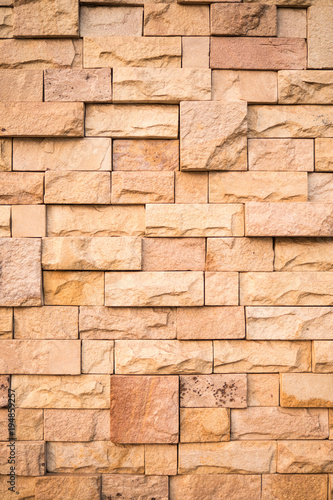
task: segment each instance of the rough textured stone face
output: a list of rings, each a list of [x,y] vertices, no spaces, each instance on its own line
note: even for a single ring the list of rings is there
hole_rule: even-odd
[[[113,140],[113,161],[112,170],[148,171],[153,170],[169,170],[173,171],[179,169],[179,146],[178,141],[174,140]]]
[[[29,442],[20,441],[16,443],[16,456],[15,471],[18,476],[41,476],[45,474],[45,445],[43,441]],[[0,442],[0,475],[7,475],[7,482],[8,480],[8,442]]]
[[[223,408],[182,408],[180,411],[180,442],[213,442],[230,441],[230,422],[228,409]]]
[[[141,36],[142,32],[142,25],[143,11],[142,7],[118,7],[82,6],[80,10],[80,35],[84,37],[119,36]]]
[[[11,218],[11,208],[8,206],[1,206],[0,209],[0,237],[2,238],[11,236],[11,224],[10,226]]]
[[[12,141],[9,139],[0,139],[0,171],[10,171],[12,168]]]
[[[277,11],[277,36],[287,38],[307,38],[307,13],[306,9],[280,8]],[[297,0],[293,4],[297,3]],[[306,5],[306,0],[304,2]]]
[[[327,441],[283,441],[278,443],[278,453],[277,472],[282,473],[303,473],[307,474],[328,472],[331,473],[333,469],[333,446],[331,442]],[[323,457],[325,457],[325,461],[323,461]]]
[[[44,202],[50,204],[52,203],[61,204],[71,203],[76,204],[106,204],[110,203],[110,196],[111,184],[110,173],[106,172],[76,172],[72,171],[66,172],[59,172],[47,171],[45,174],[45,191]]]
[[[329,2],[327,5],[313,6],[309,8],[308,19],[308,44],[309,50],[308,58],[309,56],[308,67],[311,68],[316,68],[320,69],[328,68],[332,68],[333,59],[332,56],[332,29],[333,9]]]
[[[239,304],[239,274],[235,272],[205,272],[205,305],[212,306],[235,306]]]
[[[134,204],[157,203],[174,203],[174,172],[146,172],[143,178],[141,172],[114,172],[112,175],[112,190],[111,201],[115,204]]]
[[[279,404],[279,374],[248,374],[247,381],[248,379],[248,391],[247,402],[248,406],[268,407],[273,406],[277,407]]]
[[[211,13],[211,34],[215,35],[250,36],[276,36],[277,28],[277,10],[275,6],[264,5],[260,4],[254,5],[248,4],[230,5],[229,4],[212,4]]]
[[[23,70],[9,70],[0,69],[0,95],[1,101],[43,101],[43,72],[39,70],[31,70],[27,71]],[[1,14],[1,8],[0,10],[0,16]]]
[[[323,139],[319,138],[315,140],[315,170],[318,171],[329,172],[333,171],[333,159],[331,154],[331,150],[333,142],[333,139]]]
[[[65,306],[45,306],[41,307],[15,308],[14,313],[14,318],[15,338],[24,339],[43,339],[47,340],[58,339],[69,340],[78,338],[78,308]]]
[[[180,407],[199,408],[221,407],[234,408],[243,408],[247,406],[247,378],[246,374],[229,375],[212,375],[208,375],[180,376]]]
[[[105,474],[102,478],[102,498],[104,499],[121,496],[122,500],[130,500],[135,496],[138,498],[155,498],[159,500],[168,500],[168,480],[166,477],[156,476],[146,476],[113,474],[111,475]]]
[[[43,282],[45,295],[44,299],[45,305],[103,305],[104,301],[104,274],[101,272],[49,271],[43,272]]]
[[[332,270],[331,258],[332,252],[332,246],[333,242],[331,238],[312,238],[314,239],[302,238],[293,239],[287,238],[278,238],[274,241],[276,242],[275,251],[275,259],[274,266],[276,271],[328,271]]]
[[[226,102],[238,100],[254,103],[273,103],[277,102],[277,76],[275,72],[271,71],[248,71],[244,70],[240,71],[232,70],[214,70],[212,73],[212,94],[213,100],[225,101]],[[213,4],[213,6],[220,6],[220,4]],[[223,8],[227,5],[223,3]]]
[[[303,497],[305,498],[309,493],[319,500],[326,500],[327,496],[327,476],[318,474],[312,475],[308,474],[304,475],[300,474],[277,474],[273,475],[262,475],[262,495],[263,500],[268,500],[274,498],[278,498],[282,500],[296,500]]]
[[[209,10],[208,6],[185,6],[177,4],[148,4],[145,6],[144,27],[144,35],[149,36],[173,36],[177,35],[188,36],[198,36],[209,35]]]
[[[149,444],[145,446],[145,475],[157,475],[161,476],[170,475],[177,475],[177,464],[178,460],[177,456],[178,450],[177,444]]]
[[[12,38],[13,36],[13,9],[4,7],[0,7],[0,32],[1,38]]]
[[[205,270],[205,242],[203,238],[144,238],[142,242],[142,270],[147,271],[168,271],[172,270],[179,271],[184,271],[188,270],[197,271]]]
[[[8,404],[8,390],[10,387],[10,377],[6,375],[1,375],[0,378],[0,408],[6,408]]]
[[[290,407],[333,407],[333,374],[302,374],[285,374],[281,376],[281,406]]]
[[[268,171],[313,171],[314,161],[313,140],[309,139],[249,139],[248,144],[248,150],[249,170]]]
[[[248,500],[248,498],[255,500],[259,500],[261,492],[260,475],[214,474],[207,475],[181,475],[170,478],[170,489],[171,497],[175,500],[180,500],[185,497],[192,498],[199,498],[203,500],[208,500],[211,498],[218,500]]]
[[[82,343],[82,373],[113,373],[114,357],[114,342],[106,340],[107,341],[93,340],[83,340]]]
[[[97,476],[80,476],[72,477],[65,476],[53,477],[48,477],[41,477],[36,480],[35,492],[36,492],[36,500],[60,500],[66,496],[77,496],[83,500],[98,500],[100,497],[100,478]]]
[[[44,412],[44,427],[45,439],[52,442],[65,441],[75,442],[80,441],[100,441],[109,440],[110,434],[110,417],[109,410],[90,410],[46,409]]]
[[[1,183],[0,190],[0,203],[6,205],[22,203],[23,205],[30,204],[37,204],[43,202],[43,174],[37,173],[30,173],[26,172],[22,173],[18,172],[13,173],[5,172],[0,172],[0,179]]]
[[[329,373],[333,371],[333,365],[332,346],[333,344],[329,341],[324,342],[313,342],[313,356],[314,372]]]
[[[0,309],[0,330],[1,340],[3,339],[12,338],[13,324],[13,309],[4,307]]]
[[[279,72],[278,80],[279,96],[279,102],[285,104],[331,104],[333,92],[333,71],[304,70],[306,71],[283,71]]]

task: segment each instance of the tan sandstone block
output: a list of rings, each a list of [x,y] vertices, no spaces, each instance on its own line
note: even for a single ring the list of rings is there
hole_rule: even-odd
[[[248,236],[255,236],[308,237],[328,237],[333,236],[333,225],[331,221],[331,215],[333,207],[332,203],[313,203],[309,202],[283,203],[264,203],[248,202],[245,207],[245,234]]]
[[[192,272],[182,271],[184,272],[121,272],[105,273],[105,305],[110,306],[132,306],[136,307],[157,306],[203,306],[204,296],[203,272]],[[91,305],[101,305],[96,303]]]
[[[195,203],[195,204],[208,202],[208,172],[191,172],[184,171],[180,172],[175,172],[175,203]]]
[[[82,373],[106,373],[110,374],[113,373],[113,363],[114,351],[114,342],[107,340],[82,340]]]
[[[316,473],[333,472],[333,443],[328,441],[280,441],[278,444],[278,449],[277,472],[280,473],[307,474]]]
[[[41,242],[37,239],[4,238],[0,240],[1,281],[0,296],[0,306],[42,306],[41,261]]]
[[[86,138],[78,139],[14,139],[13,156],[13,170],[41,171],[52,170],[68,171],[73,170],[111,170],[111,140],[107,138]]]
[[[17,495],[15,496],[16,500],[34,500],[35,494],[35,483],[36,479],[35,477],[17,476],[15,479],[17,491],[16,490]],[[0,488],[3,497],[2,500],[12,500],[13,496],[13,492],[7,489],[9,485],[7,483],[8,479],[8,475],[6,476],[0,476]]]
[[[245,338],[245,324],[244,311],[242,307],[224,306],[226,307],[207,307],[177,308],[177,338],[180,340],[200,340],[223,339]]]
[[[116,473],[135,474],[144,472],[144,446],[139,446],[121,445],[103,441],[93,441],[95,442],[84,443],[80,442],[74,443],[68,443],[50,442],[47,446],[47,456],[48,472],[61,473],[69,473],[82,472],[83,468],[85,473]]]
[[[91,68],[128,66],[141,67],[166,67],[181,68],[181,38],[179,37],[127,37],[84,37],[84,68]]]
[[[81,345],[80,341],[46,340],[24,340],[14,339],[12,340],[2,340],[1,344],[0,367],[0,373],[9,374],[63,375],[80,374],[81,362]]]
[[[45,474],[45,443],[36,441],[17,441],[15,444],[15,472],[17,476],[41,476]],[[9,467],[8,458],[10,450],[8,447],[8,441],[0,443],[0,474],[7,475],[7,482],[8,480]]]
[[[179,144],[177,140],[113,140],[113,162],[112,169],[115,171],[133,171],[148,171],[152,170],[161,171],[172,171],[179,170]]]
[[[45,176],[45,189],[44,202],[47,204],[55,203],[60,204],[72,203],[77,204],[106,204],[110,203],[111,191],[111,182],[110,173],[106,172],[52,171],[46,171]]]
[[[178,449],[177,445],[169,444],[152,444],[150,445],[145,445],[145,475],[151,475],[156,474],[159,476],[173,475],[177,475]]]
[[[13,36],[13,10],[12,8],[2,7],[1,5],[0,10],[0,37],[3,38],[12,38]]]
[[[163,105],[153,104],[148,106],[139,104],[133,105],[120,104],[98,105],[91,104],[86,106],[86,136],[100,136],[118,138],[141,138],[153,139],[157,138],[176,139],[178,132],[178,107],[174,105]]]
[[[78,338],[78,308],[66,306],[45,306],[41,307],[21,308],[14,308],[14,321],[15,339],[44,339],[48,340],[57,339],[69,340]]]
[[[308,187],[307,173],[303,172],[209,172],[209,203],[242,203],[250,201],[267,202],[286,202],[307,201]]]
[[[44,437],[45,441],[67,441],[71,442],[82,441],[98,441],[109,440],[110,434],[110,415],[109,410],[72,410],[46,409],[44,412]]]
[[[179,461],[178,470],[179,474],[212,474],[216,473],[249,474],[272,473],[276,471],[276,443],[267,441],[253,442],[246,442],[203,443],[183,443],[179,445]]]
[[[276,72],[270,71],[253,71],[217,70],[212,71],[212,99],[227,102],[238,100],[254,103],[277,103],[277,76]],[[216,6],[220,4],[212,4]]]
[[[96,102],[107,102],[111,101],[111,68],[104,68],[102,69],[50,69],[44,71],[44,83],[45,101],[73,101]]]
[[[46,237],[46,205],[13,205],[11,209],[12,211],[12,237]]]
[[[323,409],[288,409],[277,407],[253,407],[244,409],[233,409],[231,413],[231,440],[262,440],[269,439],[273,440],[288,439],[328,439],[328,429],[327,410]]]
[[[331,104],[333,95],[333,71],[305,70],[303,71],[280,71],[278,74],[279,103],[286,104]]]
[[[245,102],[231,102],[225,103],[216,101],[208,102],[182,102],[180,106],[180,165],[182,170],[247,170],[247,114]],[[205,134],[201,133],[205,129]]]
[[[247,374],[225,375],[208,375],[180,376],[180,407],[204,408],[221,407],[232,408],[243,408],[247,406]]]
[[[104,272],[92,271],[44,271],[43,275],[44,293],[45,305],[104,305]]]
[[[276,238],[275,243],[275,257],[274,266],[276,271],[329,271],[333,270],[332,260],[333,254],[333,239],[331,238]]]
[[[0,172],[0,203],[5,205],[16,204],[34,204],[43,203],[43,193],[44,189],[43,185],[44,181],[44,175],[40,173],[20,172]]]
[[[209,61],[210,41],[209,37],[191,37],[187,36],[182,38],[182,68],[209,68]]]
[[[306,499],[309,494],[317,500],[327,500],[327,475],[303,475],[275,474],[273,475],[262,475],[262,500],[269,500],[277,499],[282,500],[298,500],[302,497]]]
[[[311,342],[281,341],[259,341],[237,340],[224,340],[222,341],[214,341],[214,373],[236,373],[243,372],[253,373],[294,372],[311,371]]]
[[[279,406],[279,374],[248,374],[247,378],[248,380],[248,390],[247,403],[249,407],[260,407]]]
[[[314,151],[312,139],[249,139],[248,144],[248,148],[249,170],[266,171],[314,171]]]
[[[158,203],[174,203],[174,172],[145,172],[144,175],[140,172],[123,172],[119,171],[112,173],[112,183],[111,200],[112,204],[135,204]]]
[[[331,409],[329,409],[329,420],[330,434],[329,439],[333,439],[333,410]]]
[[[10,139],[0,139],[0,171],[8,171],[12,170],[12,140]]]
[[[209,6],[187,6],[176,4],[145,4],[144,27],[144,36],[173,36],[177,35],[188,36],[207,36],[210,34],[209,25]]]
[[[273,105],[261,106],[250,106],[248,109],[248,138],[267,138],[271,137],[276,138],[305,138],[330,137],[333,133],[333,106],[313,105],[301,105],[297,106],[289,105]]]
[[[146,235],[160,237],[199,237],[222,236],[243,236],[244,232],[244,224],[243,205],[239,204],[222,204],[218,205],[200,204],[179,204],[175,205],[151,204],[146,206]]]
[[[84,108],[82,103],[62,103],[28,102],[8,103],[0,103],[0,136],[25,136],[46,137],[50,136],[77,137],[83,136],[84,114]]]
[[[143,12],[143,7],[107,6],[81,6],[80,11],[80,37],[125,36],[142,36]]]
[[[272,238],[232,238],[207,238],[207,245],[206,268],[209,271],[273,271],[273,262],[274,258],[273,243]]]
[[[282,8],[277,9],[277,37],[294,38],[307,38],[307,13],[306,9]]]
[[[199,498],[203,500],[208,500],[212,498],[216,500],[250,500],[260,500],[261,496],[261,477],[257,475],[217,474],[195,475],[179,475],[170,479],[170,491],[172,500],[181,500],[185,498]]]
[[[203,271],[205,268],[205,238],[144,238],[142,241],[142,270],[145,271]]]
[[[230,423],[229,410],[225,408],[182,408],[180,411],[180,442],[186,443],[195,442],[213,442],[230,441]]]
[[[233,272],[205,272],[205,305],[210,306],[218,306],[239,305],[239,273]]]
[[[332,40],[333,30],[332,26],[333,16],[333,9],[332,5],[329,1],[327,4],[310,7],[308,11],[308,67],[321,69],[333,67],[333,58],[332,54],[333,44]]]
[[[43,101],[43,72],[40,70],[20,70],[0,69],[0,101]],[[0,17],[1,15],[1,8],[0,10]]]
[[[333,374],[285,374],[281,375],[281,406],[288,407],[333,407]]]
[[[119,341],[117,340],[115,344],[115,372],[118,374],[150,374],[167,375],[201,373],[212,373],[212,343],[208,341],[204,342],[203,341],[153,340],[139,340]]]
[[[315,171],[329,172],[333,172],[333,154],[332,156],[333,139],[323,139],[319,138],[315,140]]]
[[[54,476],[40,477],[36,479],[35,494],[36,492],[35,500],[62,500],[65,498],[79,498],[82,500],[100,500],[100,477],[96,476],[67,476]]]
[[[150,340],[157,339],[166,340],[176,338],[176,310],[171,308],[159,308],[107,307],[80,307],[80,321],[79,326],[81,339],[107,339]]]
[[[9,307],[1,307],[0,310],[0,339],[10,339],[12,338],[13,326],[13,309]]]
[[[313,352],[312,356],[313,370],[314,372],[327,373],[333,373],[333,342],[329,341],[314,341],[313,344]]]
[[[5,375],[1,375],[0,378],[0,408],[6,408],[8,405],[8,391],[10,388],[10,376]]]
[[[143,206],[47,206],[47,236],[109,236],[142,236],[145,230],[145,210]]]
[[[73,408],[107,409],[110,405],[110,377],[107,375],[65,375],[50,376],[32,375],[12,375],[11,388],[16,392],[16,406],[19,408]]]
[[[331,202],[332,198],[333,182],[333,174],[329,173],[311,173],[308,177],[308,182],[309,194],[308,198],[310,202],[327,203]]]
[[[256,4],[252,5],[246,4],[221,4],[217,3],[212,5],[211,10],[211,35],[252,36],[276,36],[277,32],[277,10],[275,6]]]
[[[168,484],[168,478],[165,478],[157,476],[129,475],[113,474],[111,475],[103,474],[102,479],[102,498],[116,498],[120,496],[124,500],[131,500],[133,497],[138,498],[156,498],[159,500],[168,500],[168,493],[169,489]]]
[[[48,270],[141,270],[141,239],[133,237],[106,238],[100,237],[90,237],[43,238],[42,243],[42,261],[43,269]]]
[[[7,206],[0,206],[0,236],[1,238],[6,237],[10,237],[11,235],[11,207],[6,205]],[[1,174],[0,177],[1,179]]]
[[[9,427],[10,423],[8,409],[0,409],[0,440],[11,440],[16,439],[22,441],[43,441],[44,436],[43,425],[43,410],[39,409],[23,409],[19,408],[15,410],[15,427]]]

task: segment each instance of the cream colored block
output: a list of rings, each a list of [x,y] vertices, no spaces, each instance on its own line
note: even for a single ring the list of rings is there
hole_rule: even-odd
[[[12,237],[46,237],[46,205],[12,205]]]

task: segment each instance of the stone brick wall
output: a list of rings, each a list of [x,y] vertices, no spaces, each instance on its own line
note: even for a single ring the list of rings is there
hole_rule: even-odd
[[[0,0],[0,500],[333,500],[333,0],[238,0],[213,3],[209,0],[85,0]]]

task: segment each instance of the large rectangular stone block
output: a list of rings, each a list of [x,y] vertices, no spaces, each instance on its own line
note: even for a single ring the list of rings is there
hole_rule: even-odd
[[[15,339],[43,339],[47,340],[58,339],[69,340],[78,338],[78,308],[69,306],[45,306],[41,307],[14,308],[14,317]]]
[[[211,35],[252,36],[272,37],[277,35],[277,10],[275,6],[256,4],[253,5],[249,4],[230,4],[216,3],[211,6]]]
[[[111,196],[111,178],[109,172],[88,172],[66,171],[46,171],[45,176],[45,191],[44,202],[47,204],[64,204],[68,203],[79,204],[109,204]]]
[[[249,170],[266,171],[314,171],[314,151],[312,139],[249,139],[248,144],[248,148]]]
[[[333,239],[329,238],[276,238],[275,243],[275,255],[274,268],[278,271],[329,271],[333,270],[332,260],[333,256]]]
[[[180,406],[192,408],[211,408],[216,407],[239,408],[243,408],[247,406],[247,374],[237,374],[233,375],[229,374],[223,375],[215,374],[213,375],[185,375],[180,377]]]
[[[142,241],[142,270],[147,271],[203,271],[205,268],[205,238],[144,238]]]
[[[75,409],[44,409],[44,435],[46,441],[61,442],[67,441],[71,442],[84,441],[100,441],[109,440],[110,436],[110,414],[109,410],[104,409]]]
[[[107,6],[81,6],[80,11],[80,36],[85,37],[125,36],[142,36],[143,14],[143,7]]]
[[[316,474],[312,475],[308,474],[304,475],[296,474],[272,474],[270,475],[262,475],[262,500],[268,500],[277,495],[283,498],[286,493],[288,496],[289,500],[296,500],[302,497],[306,498],[310,492],[316,495],[317,500],[326,500],[327,496],[327,475],[322,475]]]
[[[111,202],[114,204],[135,204],[158,203],[174,203],[174,172],[145,172],[144,175],[140,172],[125,172],[119,171],[112,173],[112,183]]]
[[[115,171],[171,171],[179,170],[179,142],[176,140],[130,140],[113,140],[113,162],[112,169]]]
[[[213,498],[216,500],[247,500],[250,498],[253,500],[260,500],[261,496],[261,480],[259,475],[220,474],[195,475],[192,474],[188,475],[181,475],[170,477],[170,489],[171,497],[175,500],[181,500],[185,497],[190,498]]]
[[[277,103],[277,73],[272,71],[220,70],[214,70],[212,73],[212,96],[213,100],[219,100],[227,102],[234,100],[239,100],[254,103]],[[232,7],[234,8],[234,3]]]
[[[76,496],[82,500],[99,500],[100,496],[100,476],[86,476],[82,475],[72,476],[65,475],[63,476],[54,476],[40,477],[36,480],[35,493],[36,500],[59,500],[67,496],[68,498]]]
[[[43,100],[43,72],[40,70],[20,70],[0,69],[0,101],[30,101],[34,102]]]
[[[281,375],[281,406],[286,407],[324,407],[329,408],[333,407],[333,374],[304,374],[285,374]]]
[[[278,87],[279,93],[278,97],[279,103],[286,104],[332,104],[333,88],[333,71],[303,70],[305,71],[280,71],[278,74]]]
[[[104,305],[104,273],[97,271],[44,271],[43,275],[44,295],[44,301],[46,305]]]
[[[333,473],[333,443],[329,441],[279,441],[278,446],[277,473],[309,474],[316,473]]]
[[[328,68],[333,68],[333,58],[332,54],[333,44],[332,38],[333,32],[332,26],[333,16],[333,8],[331,2],[327,2],[327,4],[320,3],[309,8],[308,15],[308,67],[321,69]]]
[[[210,34],[209,23],[209,6],[184,6],[176,3],[162,4],[156,4],[153,3],[145,5],[144,26],[144,36],[172,36],[176,35],[189,36],[206,36]]]
[[[107,102],[111,101],[111,68],[104,68],[102,69],[55,69],[45,70],[44,75],[44,83],[45,101],[69,101],[100,102]]]

